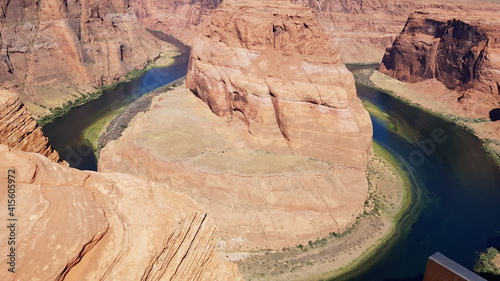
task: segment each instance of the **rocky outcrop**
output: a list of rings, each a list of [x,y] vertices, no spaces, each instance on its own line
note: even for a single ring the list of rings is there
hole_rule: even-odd
[[[245,123],[251,135],[249,141],[254,147],[276,152],[290,152],[323,160],[335,164],[364,169],[371,144],[372,128],[368,114],[357,97],[352,74],[348,71],[318,24],[314,15],[309,9],[283,1],[257,1],[249,2],[225,1],[202,26],[201,35],[194,40],[186,85],[209,106],[212,111],[219,116],[235,116]]]
[[[41,127],[39,127],[32,116],[14,93],[4,90],[0,90],[0,144],[6,145],[9,147],[25,151],[38,153],[43,155],[54,161],[59,161],[59,154],[52,148],[47,139],[43,134]]]
[[[29,110],[38,115],[46,112],[45,108],[60,106],[62,101],[75,99],[74,95],[78,96],[82,93],[96,91],[95,87],[111,84],[135,68],[143,68],[147,62],[159,56],[160,52],[170,46],[144,31],[129,4],[128,0],[111,1],[91,0],[48,0],[46,1],[3,1],[0,5],[0,84],[18,94]]]
[[[131,5],[134,9],[137,16],[142,24],[150,29],[159,30],[163,32],[174,36],[187,44],[191,44],[193,39],[197,34],[196,28],[211,11],[219,6],[222,0],[168,0],[164,1],[150,0],[131,0]]]
[[[217,227],[218,247],[225,252],[246,252],[262,249],[279,249],[291,247],[328,236],[332,232],[340,233],[353,224],[357,216],[363,212],[368,190],[364,168],[352,168],[339,165],[331,166],[312,158],[299,155],[279,154],[253,149],[242,139],[249,136],[246,125],[232,117],[218,117],[199,99],[183,86],[163,94],[154,99],[148,112],[138,114],[118,140],[110,142],[100,151],[99,170],[103,172],[120,172],[142,176],[160,182],[167,182],[174,190],[186,194],[202,205],[216,222]]]
[[[5,265],[0,274],[1,280],[241,280],[236,265],[222,260],[216,250],[215,226],[200,206],[186,196],[170,191],[168,185],[154,183],[144,179],[122,174],[102,174],[71,169],[52,162],[41,155],[12,150],[0,144],[0,180],[6,184],[8,178],[15,181],[15,193],[2,189],[0,196],[1,202],[7,202],[7,194],[15,194],[15,205],[8,216],[18,220],[11,223],[10,231],[0,231],[0,240],[5,241],[14,241],[0,258],[0,262]],[[16,273],[8,272],[7,265]]]
[[[497,16],[500,11],[500,8],[476,14],[461,12],[443,12],[431,9],[414,13],[409,17],[405,27],[392,46],[388,48],[379,69],[382,72],[402,81],[414,83],[429,79],[435,79],[442,83],[449,89],[458,91],[475,90],[485,94],[472,93],[465,94],[460,98],[461,102],[473,98],[480,102],[491,102],[490,109],[498,106],[500,85],[500,23]]]

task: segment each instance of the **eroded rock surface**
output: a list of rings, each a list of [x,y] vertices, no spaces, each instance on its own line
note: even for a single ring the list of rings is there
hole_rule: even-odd
[[[43,134],[41,127],[39,127],[34,119],[18,98],[16,94],[5,90],[0,90],[0,144],[6,145],[13,148],[25,151],[38,153],[43,155],[54,161],[59,161],[59,155],[50,145],[47,138]]]
[[[64,1],[54,0],[45,1],[1,1],[0,6],[0,84],[16,92],[31,111],[37,114],[46,112],[39,104],[48,108],[58,106],[65,100],[73,100],[82,93],[96,91],[94,87],[98,87],[115,82],[134,68],[143,68],[148,61],[158,56],[162,50],[170,48],[167,44],[145,32],[129,5],[129,1],[73,0]]]
[[[203,19],[219,6],[222,0],[166,0],[162,1],[152,0],[131,0],[131,4],[137,16],[142,24],[148,28],[161,31],[174,36],[187,44],[191,44],[193,39],[197,34],[196,28],[203,20]]]
[[[186,85],[209,106],[212,111],[219,116],[235,116],[246,124],[251,135],[247,140],[255,147],[276,152],[291,152],[324,160],[331,163],[364,169],[371,142],[372,128],[368,114],[357,97],[353,77],[340,60],[329,39],[323,32],[311,10],[285,1],[225,1],[203,25],[201,35],[194,40]]]
[[[388,48],[379,69],[382,72],[402,81],[414,83],[434,78],[449,89],[464,93],[456,101],[462,103],[469,103],[471,107],[475,107],[479,104],[483,105],[482,115],[487,116],[490,111],[497,107],[500,100],[500,23],[497,16],[500,12],[500,8],[481,13],[451,12],[443,13],[439,10],[432,9],[414,13],[409,18],[405,27],[394,43],[392,47]]]
[[[106,174],[80,171],[57,164],[40,155],[12,150],[0,144],[0,181],[6,183],[8,174],[15,175],[16,205],[12,217],[7,214],[7,208],[2,208],[1,218],[17,218],[15,225],[15,252],[16,256],[15,273],[8,272],[5,266],[0,273],[0,280],[241,280],[236,266],[219,258],[216,248],[215,226],[202,208],[185,195],[170,191],[168,185],[155,183],[144,179],[122,174]],[[12,236],[8,230],[0,231],[0,239],[5,242]],[[7,188],[1,188],[0,201],[7,202]],[[7,266],[7,252],[0,257],[0,262]],[[7,171],[14,169],[16,173]]]

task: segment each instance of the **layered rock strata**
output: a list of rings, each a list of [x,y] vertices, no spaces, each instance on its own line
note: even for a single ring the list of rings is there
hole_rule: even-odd
[[[438,10],[432,9],[414,13],[409,17],[405,27],[392,46],[386,52],[379,70],[388,75],[405,82],[415,83],[430,79],[434,79],[445,85],[449,89],[463,93],[456,102],[475,104],[482,104],[489,109],[482,115],[487,115],[489,110],[496,108],[500,99],[500,23],[497,16],[500,11],[499,7],[497,10],[474,14],[462,12],[454,12],[442,13]]]
[[[54,161],[59,161],[59,154],[52,148],[47,139],[43,134],[41,127],[39,127],[32,116],[14,93],[4,90],[0,90],[0,144],[6,145],[9,147],[29,152],[33,152],[41,154]]]
[[[370,63],[379,62],[383,56],[386,47],[390,46],[403,27],[409,15],[418,10],[426,8],[439,8],[442,12],[453,11],[487,11],[492,7],[499,7],[495,2],[483,0],[475,3],[465,0],[459,0],[452,3],[440,0],[422,1],[403,1],[397,0],[374,1],[370,0],[360,1],[325,0],[318,1],[314,0],[290,0],[294,3],[297,3],[315,10],[316,15],[320,23],[330,37],[335,47],[341,54],[344,62],[355,63]],[[200,0],[196,1],[176,0],[164,1],[157,3],[151,0],[133,0],[131,4],[142,23],[152,29],[157,29],[174,35],[190,45],[197,34],[197,27],[207,15],[211,14],[214,9],[224,1],[220,0]]]
[[[319,20],[346,62],[379,62],[384,54],[385,48],[390,46],[403,27],[409,15],[417,10],[431,8],[439,9],[440,13],[445,13],[456,11],[475,13],[487,12],[491,9],[498,9],[499,5],[491,1],[477,1],[459,0],[451,2],[440,0],[421,1],[391,0],[378,1],[374,0],[353,1],[335,0],[292,0],[292,2],[301,4],[315,9]]]
[[[250,134],[249,141],[254,147],[276,152],[290,152],[320,159],[331,163],[364,169],[371,143],[372,129],[368,114],[357,97],[353,77],[340,60],[339,56],[317,22],[315,16],[309,9],[283,1],[225,1],[203,25],[201,35],[194,40],[186,85],[209,106],[212,111],[219,116],[233,116],[242,120],[246,125]]]
[[[241,280],[236,266],[221,259],[216,250],[215,226],[202,208],[186,196],[170,191],[168,185],[154,183],[144,179],[122,174],[104,174],[80,171],[59,165],[40,155],[12,150],[0,144],[0,181],[6,184],[8,175],[15,193],[2,188],[0,192],[1,202],[7,202],[7,194],[15,194],[15,207],[7,214],[7,208],[1,212],[2,218],[17,218],[8,230],[0,231],[0,240],[5,241],[15,241],[10,250],[0,257],[0,262],[5,265],[0,274],[0,280]],[[7,264],[13,259],[6,254],[14,255],[14,264]],[[14,273],[7,271],[7,265],[13,268]]]
[[[44,109],[59,106],[63,100],[71,100],[82,93],[96,91],[96,88],[113,83],[135,68],[142,68],[151,60],[159,56],[161,50],[169,50],[170,46],[144,31],[130,6],[129,1],[73,0],[64,1],[54,0],[45,1],[2,1],[0,7],[0,84],[16,92],[29,109],[37,114],[47,113]]]

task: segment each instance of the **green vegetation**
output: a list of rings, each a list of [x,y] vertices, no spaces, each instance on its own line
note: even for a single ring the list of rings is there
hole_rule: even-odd
[[[84,139],[87,139],[91,144],[94,149],[97,159],[98,157],[98,152],[100,149],[98,142],[100,137],[107,127],[112,120],[120,113],[126,108],[124,107],[123,107],[118,110],[114,112],[112,112],[108,114],[84,130]]]
[[[166,67],[171,65],[175,62],[168,53],[161,53],[158,58],[148,63],[148,65],[142,69],[135,68],[127,73],[126,75],[117,82],[109,85],[105,85],[99,89],[95,92],[91,93],[83,93],[79,97],[75,95],[76,99],[71,101],[67,101],[61,106],[54,108],[50,108],[49,110],[51,113],[41,117],[37,121],[38,125],[43,126],[52,122],[56,119],[66,114],[73,108],[87,103],[100,97],[104,91],[117,87],[120,83],[129,82],[138,77],[142,75],[147,71],[153,68],[160,67]],[[45,108],[44,105],[40,107]]]
[[[389,206],[384,204],[385,196],[379,197],[373,190],[373,183],[369,180],[377,175],[370,166],[368,167],[369,197],[366,202],[373,200],[373,208],[369,215],[379,216],[382,212],[392,220],[392,224],[391,233],[378,241],[378,244],[374,245],[365,251],[361,256],[354,260],[348,265],[342,268],[335,270],[333,276],[341,276],[341,274],[353,271],[358,265],[369,261],[376,256],[383,256],[384,252],[391,248],[391,242],[397,241],[394,237],[402,233],[401,228],[409,227],[407,224],[413,220],[410,217],[416,218],[414,207],[412,204],[412,196],[418,197],[422,195],[411,193],[412,185],[409,174],[403,170],[401,162],[388,151],[379,144],[373,141],[373,146],[374,154],[388,163],[395,171],[399,178],[403,179],[403,198],[398,211],[395,215],[389,211]],[[359,220],[357,219],[355,224],[344,233],[336,236],[338,237],[344,236],[354,230]],[[357,218],[368,216],[365,213]],[[420,201],[417,197],[415,202]]]
[[[488,273],[492,273],[496,275],[500,275],[500,268],[496,266],[493,262],[493,261],[496,257],[500,255],[500,253],[496,248],[490,247],[484,252],[480,253],[477,261],[474,267],[475,272]]]
[[[358,216],[353,225],[341,232],[331,232],[327,236],[296,245],[290,248],[261,254],[257,251],[243,261],[238,262],[240,269],[251,277],[259,278],[276,276],[288,272],[299,275],[303,272],[308,270],[307,267],[327,263],[336,263],[337,258],[345,258],[341,253],[340,257],[335,254],[342,250],[347,255],[351,248],[363,247],[363,253],[345,266],[317,276],[321,280],[339,276],[353,271],[361,264],[374,262],[390,248],[400,235],[405,233],[404,229],[409,228],[416,217],[416,213],[412,199],[415,194],[415,203],[420,201],[417,197],[419,193],[413,192],[411,176],[406,173],[400,161],[378,144],[374,143],[372,157],[367,171],[369,180],[369,196],[365,204],[365,212]],[[386,229],[387,235],[382,237],[371,246],[356,244],[357,239],[365,236],[368,230],[382,230],[382,223],[389,224],[391,220],[393,223],[390,230]],[[394,182],[394,187],[398,187],[397,190],[386,185]],[[388,171],[386,169],[389,165],[393,168]],[[341,276],[347,281],[349,276]],[[398,195],[391,197],[393,193]],[[401,177],[402,181],[396,178]]]
[[[73,108],[82,105],[96,99],[101,96],[103,91],[112,87],[104,88],[94,93],[83,94],[79,97],[72,101],[67,101],[61,106],[54,108],[50,108],[49,110],[51,113],[42,117],[37,120],[37,123],[41,126],[52,122],[56,119],[64,115],[69,112]]]
[[[363,105],[368,112],[374,117],[378,119],[389,129],[395,131],[396,129],[396,122],[387,114],[370,102],[366,100],[362,100]]]
[[[311,249],[325,246],[330,239],[341,238],[351,234],[359,224],[361,218],[374,215],[379,216],[383,212],[392,217],[393,223],[394,225],[398,224],[401,220],[405,211],[407,210],[411,202],[411,193],[410,189],[412,185],[410,181],[409,176],[401,167],[402,165],[400,161],[393,156],[390,152],[383,148],[380,144],[373,142],[373,146],[374,154],[388,162],[389,165],[394,168],[399,178],[403,179],[404,189],[403,198],[399,212],[396,214],[391,216],[388,210],[388,206],[384,203],[386,200],[385,196],[382,197],[373,191],[373,185],[370,181],[370,178],[376,176],[375,172],[369,167],[368,175],[369,187],[369,196],[365,203],[365,211],[357,217],[353,225],[341,233],[331,232],[328,237],[323,238],[319,238],[315,241],[308,241],[307,245],[298,244],[296,247],[305,251],[311,248]]]

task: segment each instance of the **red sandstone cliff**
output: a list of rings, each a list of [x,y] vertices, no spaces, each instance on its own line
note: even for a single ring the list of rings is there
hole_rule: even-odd
[[[148,61],[158,56],[161,50],[171,47],[144,31],[127,1],[75,0],[61,1],[55,0],[45,1],[1,1],[0,9],[0,84],[16,92],[32,112],[43,113],[43,109],[35,104],[46,106],[46,108],[58,106],[63,100],[72,99],[84,92],[95,91],[95,87],[113,83],[132,69],[144,67]]]
[[[398,0],[370,0],[356,1],[334,0],[290,0],[293,2],[302,4],[315,9],[319,20],[346,62],[379,62],[383,56],[385,48],[390,46],[403,27],[408,16],[415,11],[426,8],[438,8],[442,14],[451,11],[465,11],[471,13],[478,11],[487,11],[500,5],[487,1],[478,1],[460,0],[451,2],[440,0],[418,1]]]
[[[378,62],[382,58],[385,48],[390,46],[403,27],[408,16],[415,11],[424,8],[438,8],[444,12],[449,11],[487,11],[491,7],[499,6],[489,1],[481,1],[473,3],[467,0],[459,0],[452,3],[443,0],[415,1],[386,0],[382,1],[371,0],[357,1],[331,0],[292,0],[290,1],[313,9],[321,25],[330,37],[336,49],[341,53],[343,61],[351,63],[356,62]],[[178,0],[172,0],[159,2],[152,0],[133,0],[131,4],[142,23],[149,28],[160,30],[180,38],[190,44],[197,33],[196,26],[220,4],[223,0],[200,0],[196,1]]]
[[[41,155],[12,150],[0,144],[0,181],[6,183],[8,173],[11,180],[15,178],[16,204],[14,209],[15,229],[0,231],[0,240],[7,242],[11,236],[15,241],[15,273],[7,271],[8,254],[6,246],[0,260],[4,266],[0,273],[0,280],[193,280],[242,280],[235,265],[221,259],[216,250],[215,226],[200,206],[186,196],[170,191],[168,185],[155,183],[144,179],[122,174],[108,174],[80,171],[54,163]],[[7,203],[7,189],[0,189],[0,200]],[[2,211],[2,219],[7,219],[7,213]],[[14,169],[16,173],[7,171]]]
[[[193,39],[197,34],[196,28],[211,11],[219,6],[222,0],[168,0],[164,1],[150,0],[131,0],[131,5],[134,9],[137,16],[142,24],[146,27],[164,32],[170,34],[184,42],[191,44]]]
[[[48,142],[48,140],[43,134],[41,127],[39,127],[34,119],[15,94],[5,90],[0,90],[0,143],[8,146],[9,147],[25,151],[38,153],[43,155],[54,161],[59,161],[59,154],[52,148]]]
[[[201,35],[194,40],[186,85],[211,108],[214,113],[220,116],[234,116],[240,118],[247,126],[253,138],[249,141],[263,149],[282,152],[287,151],[324,160],[335,164],[364,168],[371,143],[372,129],[368,114],[357,97],[353,77],[340,60],[338,52],[334,49],[309,9],[282,1],[255,1],[251,3],[226,0],[202,27]]]
[[[465,93],[459,98],[460,102],[482,103],[490,109],[496,108],[500,99],[500,21],[498,21],[499,8],[488,12],[484,11],[480,13],[451,12],[443,13],[438,10],[431,9],[414,13],[409,17],[405,27],[392,46],[388,48],[379,69],[382,72],[402,81],[415,83],[428,79],[435,79],[444,84],[446,88]]]

